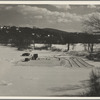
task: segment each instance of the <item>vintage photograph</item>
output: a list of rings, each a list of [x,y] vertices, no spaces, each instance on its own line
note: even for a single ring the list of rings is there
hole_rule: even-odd
[[[81,5],[75,4],[70,4],[64,3],[66,4],[0,4],[0,96],[16,96],[23,97],[21,96],[28,97],[100,97],[100,5],[90,4]]]

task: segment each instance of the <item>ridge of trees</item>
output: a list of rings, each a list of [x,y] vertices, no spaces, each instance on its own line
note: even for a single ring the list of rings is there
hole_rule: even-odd
[[[39,43],[46,44],[51,47],[52,44],[68,44],[67,50],[69,50],[70,46],[70,44],[79,43],[84,43],[82,44],[87,43],[87,44],[96,43],[100,43],[100,35],[98,34],[99,35],[85,33],[71,32],[67,32],[55,29],[47,28],[38,28],[34,27],[34,28],[27,27],[23,27],[9,26],[4,26],[0,28],[0,43],[5,45],[10,44],[13,46],[15,46],[19,48],[28,48],[30,45],[31,44]],[[93,51],[92,48],[93,50],[92,46],[90,51]]]

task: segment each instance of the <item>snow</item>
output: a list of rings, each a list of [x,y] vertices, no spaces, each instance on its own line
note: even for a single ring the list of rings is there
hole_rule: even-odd
[[[31,52],[29,51],[18,51],[16,48],[4,46],[0,46],[0,96],[40,96],[50,96],[69,95],[78,95],[86,88],[81,88],[82,82],[89,79],[90,71],[91,73],[92,68],[81,68],[67,67],[68,63],[67,61],[66,64],[67,62],[66,66],[62,66],[59,60],[52,57],[57,57],[60,55],[64,55],[64,53],[62,52],[54,52],[43,50],[35,50],[30,53],[38,53],[38,54],[41,59],[40,60],[25,62],[21,62],[22,58],[23,59],[25,58],[20,55],[25,52]],[[54,60],[46,60],[41,58],[52,58]],[[75,88],[76,86],[76,89],[73,89]],[[78,90],[77,88],[78,86]],[[73,87],[74,85],[74,88]]]

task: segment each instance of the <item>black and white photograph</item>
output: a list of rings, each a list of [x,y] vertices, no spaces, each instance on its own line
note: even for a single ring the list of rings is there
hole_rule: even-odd
[[[100,2],[97,4],[70,4],[66,3],[60,4],[56,3],[46,4],[37,4],[33,3],[27,4],[22,3],[20,4],[0,4],[0,97],[4,96],[5,97],[9,96],[14,97],[100,97]]]

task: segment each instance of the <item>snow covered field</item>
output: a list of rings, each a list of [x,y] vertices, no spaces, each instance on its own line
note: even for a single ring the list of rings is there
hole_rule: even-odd
[[[91,70],[95,67],[88,67],[89,65],[84,65],[82,64],[83,62],[76,58],[73,58],[73,56],[68,55],[64,55],[66,54],[62,52],[54,52],[43,50],[35,50],[30,53],[38,53],[40,59],[35,61],[36,60],[32,60],[28,62],[23,62],[20,60],[25,59],[20,55],[25,52],[30,52],[28,51],[19,51],[15,48],[12,47],[0,46],[0,96],[43,96],[53,96],[72,95],[79,95],[85,89],[82,84],[87,80],[89,79],[89,77]],[[94,65],[93,64],[97,66],[99,64],[100,66],[100,63],[96,64],[93,63],[95,62],[86,61],[85,59],[83,60],[87,62],[92,65]],[[48,58],[48,60],[44,59],[47,58]],[[60,60],[58,58],[59,56]]]

